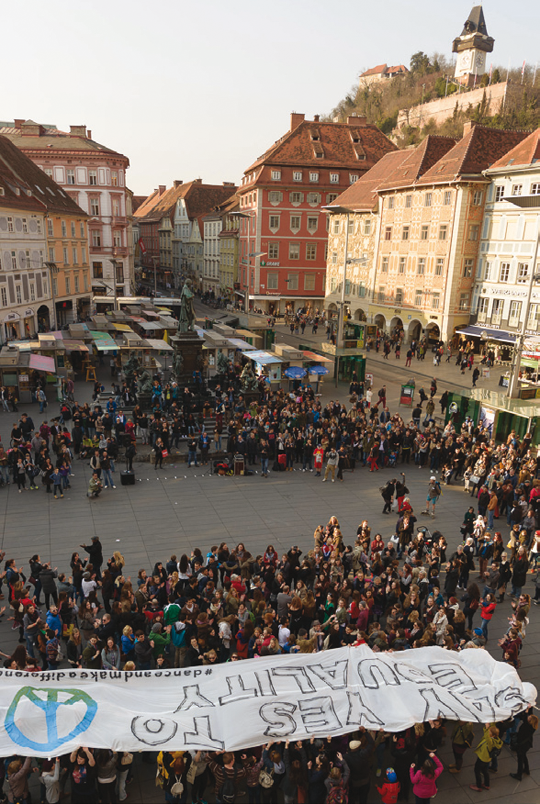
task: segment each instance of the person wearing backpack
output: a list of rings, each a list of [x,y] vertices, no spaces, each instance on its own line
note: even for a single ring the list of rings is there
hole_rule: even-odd
[[[335,765],[332,768],[328,777],[325,781],[325,785],[327,790],[326,804],[348,804],[348,783],[350,774],[350,770],[348,765],[341,753],[337,752],[336,755],[337,760],[341,763],[342,767],[340,768]]]
[[[463,763],[463,757],[467,750],[472,747],[474,736],[471,722],[467,722],[459,721],[455,727],[452,736],[452,750],[454,755],[455,763],[449,765],[449,772],[455,774],[461,771]]]
[[[432,475],[429,482],[427,494],[426,510],[421,513],[430,515],[430,503],[432,507],[431,514],[433,518],[435,515],[435,507],[441,494],[441,487],[439,482],[434,475]]]
[[[247,776],[247,772],[245,768],[236,765],[234,752],[219,752],[205,755],[209,767],[215,778],[215,788],[216,804],[234,804],[235,800],[238,795],[241,781]],[[222,754],[223,765],[219,764],[214,758]]]
[[[490,789],[489,767],[492,759],[500,753],[503,743],[499,736],[499,730],[495,724],[487,724],[484,728],[483,736],[475,751],[477,759],[474,767],[475,779],[475,784],[469,785],[470,789],[479,792]],[[484,782],[482,785],[482,777]]]

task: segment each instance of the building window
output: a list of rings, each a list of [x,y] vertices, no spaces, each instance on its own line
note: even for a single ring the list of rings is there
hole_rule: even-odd
[[[339,174],[337,173],[330,173],[330,183],[339,183]]]
[[[368,236],[371,235],[372,229],[372,225],[371,218],[367,218],[364,220],[363,231],[364,236]]]
[[[17,252],[13,251],[11,253],[11,264],[12,270],[16,270],[18,269],[16,253]]]
[[[22,298],[21,287],[20,285],[16,285],[16,302],[19,304],[23,303],[22,302]]]
[[[45,168],[44,171],[46,175],[50,178],[54,177],[53,176],[53,172],[52,168]]]
[[[297,182],[301,182],[303,176],[302,171],[293,171],[293,181]]]
[[[470,226],[469,233],[469,240],[472,241],[476,241],[478,240],[479,232],[479,225],[477,224],[473,224]]]
[[[30,301],[34,301],[36,300],[35,289],[35,285],[32,281],[30,284]]]
[[[283,194],[279,191],[270,191],[269,194],[269,203],[273,204],[277,204],[281,203],[283,196]]]
[[[76,231],[75,222],[73,221],[71,221],[71,237],[74,238],[76,237]]]
[[[53,237],[53,220],[49,218],[48,220],[47,218],[47,233],[49,237]]]
[[[510,305],[509,324],[515,327],[519,323],[521,312],[522,302],[518,301],[512,301]]]
[[[91,198],[90,201],[90,212],[92,216],[99,216],[100,212],[99,205],[99,199],[97,198]]]
[[[510,263],[502,263],[500,267],[500,271],[499,280],[502,283],[506,283],[509,279],[510,267]]]
[[[290,225],[291,231],[296,232],[298,232],[301,227],[301,217],[297,215],[291,215],[290,220]]]
[[[65,237],[67,236],[67,228],[66,223],[63,219],[61,222],[61,226],[62,236]]]
[[[63,263],[67,265],[68,263],[69,265],[68,249],[67,247],[63,247]]]
[[[503,185],[498,185],[497,187],[496,185],[495,198],[495,202],[499,202],[503,200],[505,195],[505,186]]]
[[[77,249],[76,247],[72,247],[72,263],[73,265],[77,265],[78,261],[78,254]]]
[[[124,268],[123,263],[117,263],[116,268],[116,282],[120,284],[124,284]],[[214,263],[212,270],[213,270],[213,275],[217,277],[216,266]]]
[[[488,282],[491,278],[491,268],[492,264],[490,262],[486,261],[485,266],[485,271],[484,280]]]
[[[94,262],[93,265],[93,277],[96,279],[103,279],[103,266],[102,262]]]
[[[23,233],[28,233],[28,229],[27,220],[26,218],[22,218],[22,229]]]
[[[268,246],[268,258],[272,260],[277,260],[279,257],[279,243],[275,242],[271,242]]]
[[[307,201],[311,206],[315,206],[319,204],[320,204],[321,199],[321,195],[319,193],[315,192],[311,192],[307,194]]]
[[[116,171],[111,171],[111,182],[112,186],[118,186],[118,172]]]
[[[436,259],[435,270],[435,275],[437,276],[441,276],[443,272],[444,262],[444,258],[438,258]]]
[[[438,310],[440,306],[440,294],[438,293],[433,293],[432,296],[432,307],[434,310]]]
[[[272,290],[278,290],[278,273],[273,272],[271,273],[267,273],[267,289]]]
[[[350,174],[349,177],[350,183],[353,184],[357,181],[359,177],[358,174]]]
[[[74,169],[67,168],[66,171],[66,183],[69,185],[74,185],[75,183],[75,173]]]
[[[290,195],[290,202],[294,205],[298,205],[302,203],[304,199],[304,197],[303,193],[295,192],[291,192]]]
[[[443,197],[443,205],[448,206],[452,203],[451,202],[452,195],[451,191],[445,191]]]
[[[316,260],[316,254],[317,248],[316,244],[312,243],[314,244],[307,244],[306,249],[306,258],[308,261],[312,261]]]
[[[405,198],[405,208],[411,208],[412,206],[412,196],[411,194],[407,194]]]
[[[280,224],[280,216],[278,215],[270,215],[269,220],[269,224],[270,228],[274,231],[278,231]]]
[[[121,231],[117,230],[116,229],[113,233],[113,243],[115,247],[121,247],[122,245],[122,238]]]
[[[431,207],[432,205],[432,194],[433,193],[429,192],[425,194],[425,207]]]
[[[474,259],[469,258],[464,260],[464,264],[463,275],[465,278],[469,278],[473,276],[474,263]]]
[[[100,232],[96,231],[92,231],[92,246],[96,248],[100,248],[101,246],[101,236]]]
[[[310,172],[309,174],[309,178],[310,182],[315,183],[319,181],[319,173],[317,172]]]
[[[281,171],[279,170],[272,170],[271,173],[271,179],[274,181],[280,181],[281,179]]]
[[[474,206],[479,206],[482,204],[483,196],[483,192],[481,191],[475,191],[473,195],[473,200],[472,202]]]
[[[464,294],[463,292],[460,296],[459,303],[459,311],[464,311],[468,310],[468,294]]]
[[[89,184],[92,186],[97,186],[97,171],[92,169],[90,170],[89,171]]]
[[[305,273],[304,276],[304,290],[315,291],[315,274],[311,273]]]
[[[77,272],[74,276],[74,289],[75,293],[79,293],[79,275]]]
[[[420,239],[426,241],[424,240],[428,240],[429,236],[429,225],[423,225],[422,224],[421,229]]]
[[[71,293],[71,281],[70,277],[66,275],[65,278],[65,290],[67,296]]]
[[[300,257],[300,245],[296,243],[290,243],[289,246],[289,259],[292,260],[298,260]]]
[[[3,307],[7,306],[7,291],[5,286],[0,287],[0,291],[1,303]]]
[[[390,241],[392,238],[392,228],[391,226],[387,226],[386,228],[385,226],[385,233],[384,238],[386,241]]]
[[[399,260],[399,265],[398,270],[400,274],[404,274],[405,273],[406,265],[406,257],[400,257]]]
[[[422,298],[423,294],[421,290],[416,290],[415,295],[415,307],[419,308],[422,307]]]
[[[13,217],[9,216],[8,217],[7,219],[8,223],[8,232],[14,232]]]
[[[298,290],[298,274],[296,273],[290,273],[288,274],[287,285],[289,290]]]
[[[308,231],[313,232],[317,231],[318,221],[317,217],[307,217],[307,225]]]
[[[337,260],[338,256],[337,252],[334,251],[332,254],[332,264],[337,264]]]
[[[384,303],[385,299],[385,288],[384,286],[380,286],[378,290],[378,302],[380,303]]]
[[[37,233],[41,235],[42,233],[42,221],[39,217],[37,220],[36,218],[37,232]]]
[[[395,206],[395,197],[389,197],[388,200],[388,208],[389,210],[393,210]]]
[[[49,258],[49,262],[55,262],[56,257],[55,256],[55,246],[50,246],[48,252]]]
[[[86,248],[87,247],[83,246],[81,248],[81,261],[83,265],[87,263]]]
[[[340,232],[340,223],[339,219],[338,219],[334,221],[333,228],[333,234],[338,235]]]
[[[388,257],[383,257],[382,259],[381,268],[381,272],[384,273],[388,273],[389,259]]]
[[[481,322],[485,322],[487,317],[488,307],[489,303],[489,299],[486,297],[480,297],[478,304],[478,320]]]
[[[529,310],[529,319],[526,326],[530,329],[536,330],[540,329],[540,304],[532,304]]]
[[[423,258],[423,257],[418,259],[417,270],[417,274],[420,275],[425,275],[426,258]]]
[[[518,263],[517,283],[526,283],[528,280],[528,267],[529,269],[528,263]]]
[[[522,194],[522,185],[520,184],[516,184],[512,186],[511,193],[512,196],[521,196]]]
[[[533,183],[531,186],[531,195],[540,195],[540,183]]]
[[[399,305],[403,303],[404,294],[403,293],[403,289],[401,288],[396,288],[395,295],[395,303]]]
[[[447,239],[448,230],[448,226],[445,224],[441,225],[440,225],[439,229],[438,238],[441,242]]]
[[[402,230],[402,240],[409,240],[410,228],[409,226],[404,226]]]

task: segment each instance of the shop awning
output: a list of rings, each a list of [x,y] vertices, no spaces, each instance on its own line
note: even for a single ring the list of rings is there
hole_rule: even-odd
[[[243,354],[256,362],[261,365],[264,365],[276,363],[281,363],[285,362],[283,359],[272,353],[264,351],[256,351],[245,350],[241,353]]]
[[[142,320],[137,322],[137,325],[144,329],[145,331],[156,330],[162,330],[168,328],[158,321],[146,321]]]
[[[257,340],[262,340],[262,336],[245,329],[236,329],[236,334],[241,336],[244,338],[251,338]]]
[[[55,362],[54,358],[48,356],[31,353],[29,361],[29,367],[37,370],[49,372],[53,373],[56,371]]]
[[[313,352],[309,351],[303,351],[304,358],[314,362],[324,363],[326,362],[331,363],[335,362],[333,360],[317,354]]]
[[[233,345],[236,349],[248,351],[251,350],[256,350],[256,347],[243,340],[239,338],[227,338],[228,342]]]
[[[462,327],[456,330],[456,334],[460,334],[468,336],[481,338],[483,332],[486,334],[488,340],[512,344],[516,343],[516,336],[513,334],[503,330],[489,329],[491,328],[470,325]]]
[[[147,343],[151,345],[153,349],[158,350],[164,351],[171,352],[173,351],[173,347],[164,340],[162,339],[146,339]]]
[[[132,331],[130,326],[126,324],[120,323],[114,323],[113,325],[116,330],[124,332],[125,331]]]
[[[117,343],[114,340],[108,333],[99,331],[90,331],[90,334],[98,351],[105,351],[116,350],[119,348]]]

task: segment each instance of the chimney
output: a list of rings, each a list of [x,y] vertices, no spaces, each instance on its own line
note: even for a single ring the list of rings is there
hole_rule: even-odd
[[[290,131],[294,131],[305,119],[305,114],[301,113],[297,113],[293,112],[291,115]]]
[[[166,185],[159,185],[158,192],[159,192],[159,196],[163,195],[166,191]]]
[[[476,123],[472,121],[468,121],[464,123],[463,133],[463,137],[467,136],[470,132],[476,125]]]
[[[41,125],[30,120],[31,121],[24,121],[21,126],[21,136],[41,136],[43,133],[43,129]]]
[[[86,138],[86,125],[70,125],[70,136],[74,136],[82,137]]]
[[[87,130],[87,139],[91,140],[92,138],[92,132],[91,130]]]
[[[347,124],[349,125],[360,126],[364,127],[367,123],[367,117],[361,117],[354,115],[347,117]]]
[[[317,123],[320,121],[320,117],[319,114],[315,114],[317,115],[314,115],[314,122],[318,122]]]
[[[174,188],[177,188],[183,184],[183,180],[174,180],[173,184]]]
[[[233,187],[235,186],[234,182],[230,182],[224,181],[223,184],[224,187]]]
[[[25,122],[24,119],[15,119],[14,122],[14,126],[16,129],[20,129],[21,128],[23,123]]]

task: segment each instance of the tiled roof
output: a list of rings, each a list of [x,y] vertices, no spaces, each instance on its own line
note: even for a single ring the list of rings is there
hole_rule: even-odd
[[[408,68],[404,65],[397,65],[395,66],[387,67],[384,74],[401,73],[407,73],[409,72]]]
[[[528,136],[496,162],[491,165],[492,169],[530,165],[537,162],[540,170],[540,128]]]
[[[16,128],[13,124],[0,127],[0,135],[6,136],[22,150],[73,151],[96,151],[118,156],[127,160],[126,156],[95,141],[86,137],[75,135],[51,127],[39,126],[43,133],[32,135],[23,135],[23,128]],[[34,123],[28,119],[27,124]]]
[[[390,189],[410,186],[414,184],[456,144],[456,140],[450,137],[442,137],[429,135],[416,148],[406,151],[407,158],[396,165],[394,170],[381,184],[379,189]]]
[[[6,137],[0,135],[0,185],[4,190],[4,195],[0,196],[0,206],[15,206],[27,209],[34,208],[43,211],[57,212],[82,217],[88,216],[65,191],[50,178],[28,157]],[[20,192],[19,196],[15,191],[16,187]]]
[[[479,175],[526,138],[527,132],[512,131],[493,129],[478,125],[474,125],[456,145],[450,150],[419,179],[418,184],[431,184],[454,180],[461,176],[474,175]]]
[[[387,64],[382,64],[377,66],[366,71],[360,75],[360,78],[373,76],[376,75],[381,75],[385,73],[387,68]]]
[[[189,219],[197,218],[206,215],[221,203],[229,198],[236,188],[230,185],[207,185],[198,180],[190,182],[184,183],[170,189],[159,195],[159,191],[155,191],[137,211],[136,216],[141,223],[150,223],[159,221],[167,215],[173,217],[176,204],[179,199],[184,198]]]
[[[328,123],[304,120],[270,148],[244,172],[248,173],[263,165],[335,167],[344,167],[357,170],[367,171],[386,153],[397,148],[375,125],[370,124],[356,125],[344,123]],[[365,154],[365,159],[359,159],[357,153]],[[317,150],[323,154],[321,158],[316,157]],[[358,141],[353,141],[352,132]]]
[[[137,195],[133,195],[132,200],[132,210],[134,214],[145,201],[146,201],[147,197],[145,196]]]
[[[478,5],[473,8],[465,24],[462,32],[462,36],[466,36],[474,33],[478,33],[488,37],[487,27],[485,21],[482,5]]]
[[[376,165],[342,193],[330,206],[342,207],[351,211],[361,212],[375,210],[377,203],[377,188],[411,155],[407,150],[392,151],[382,157]]]

